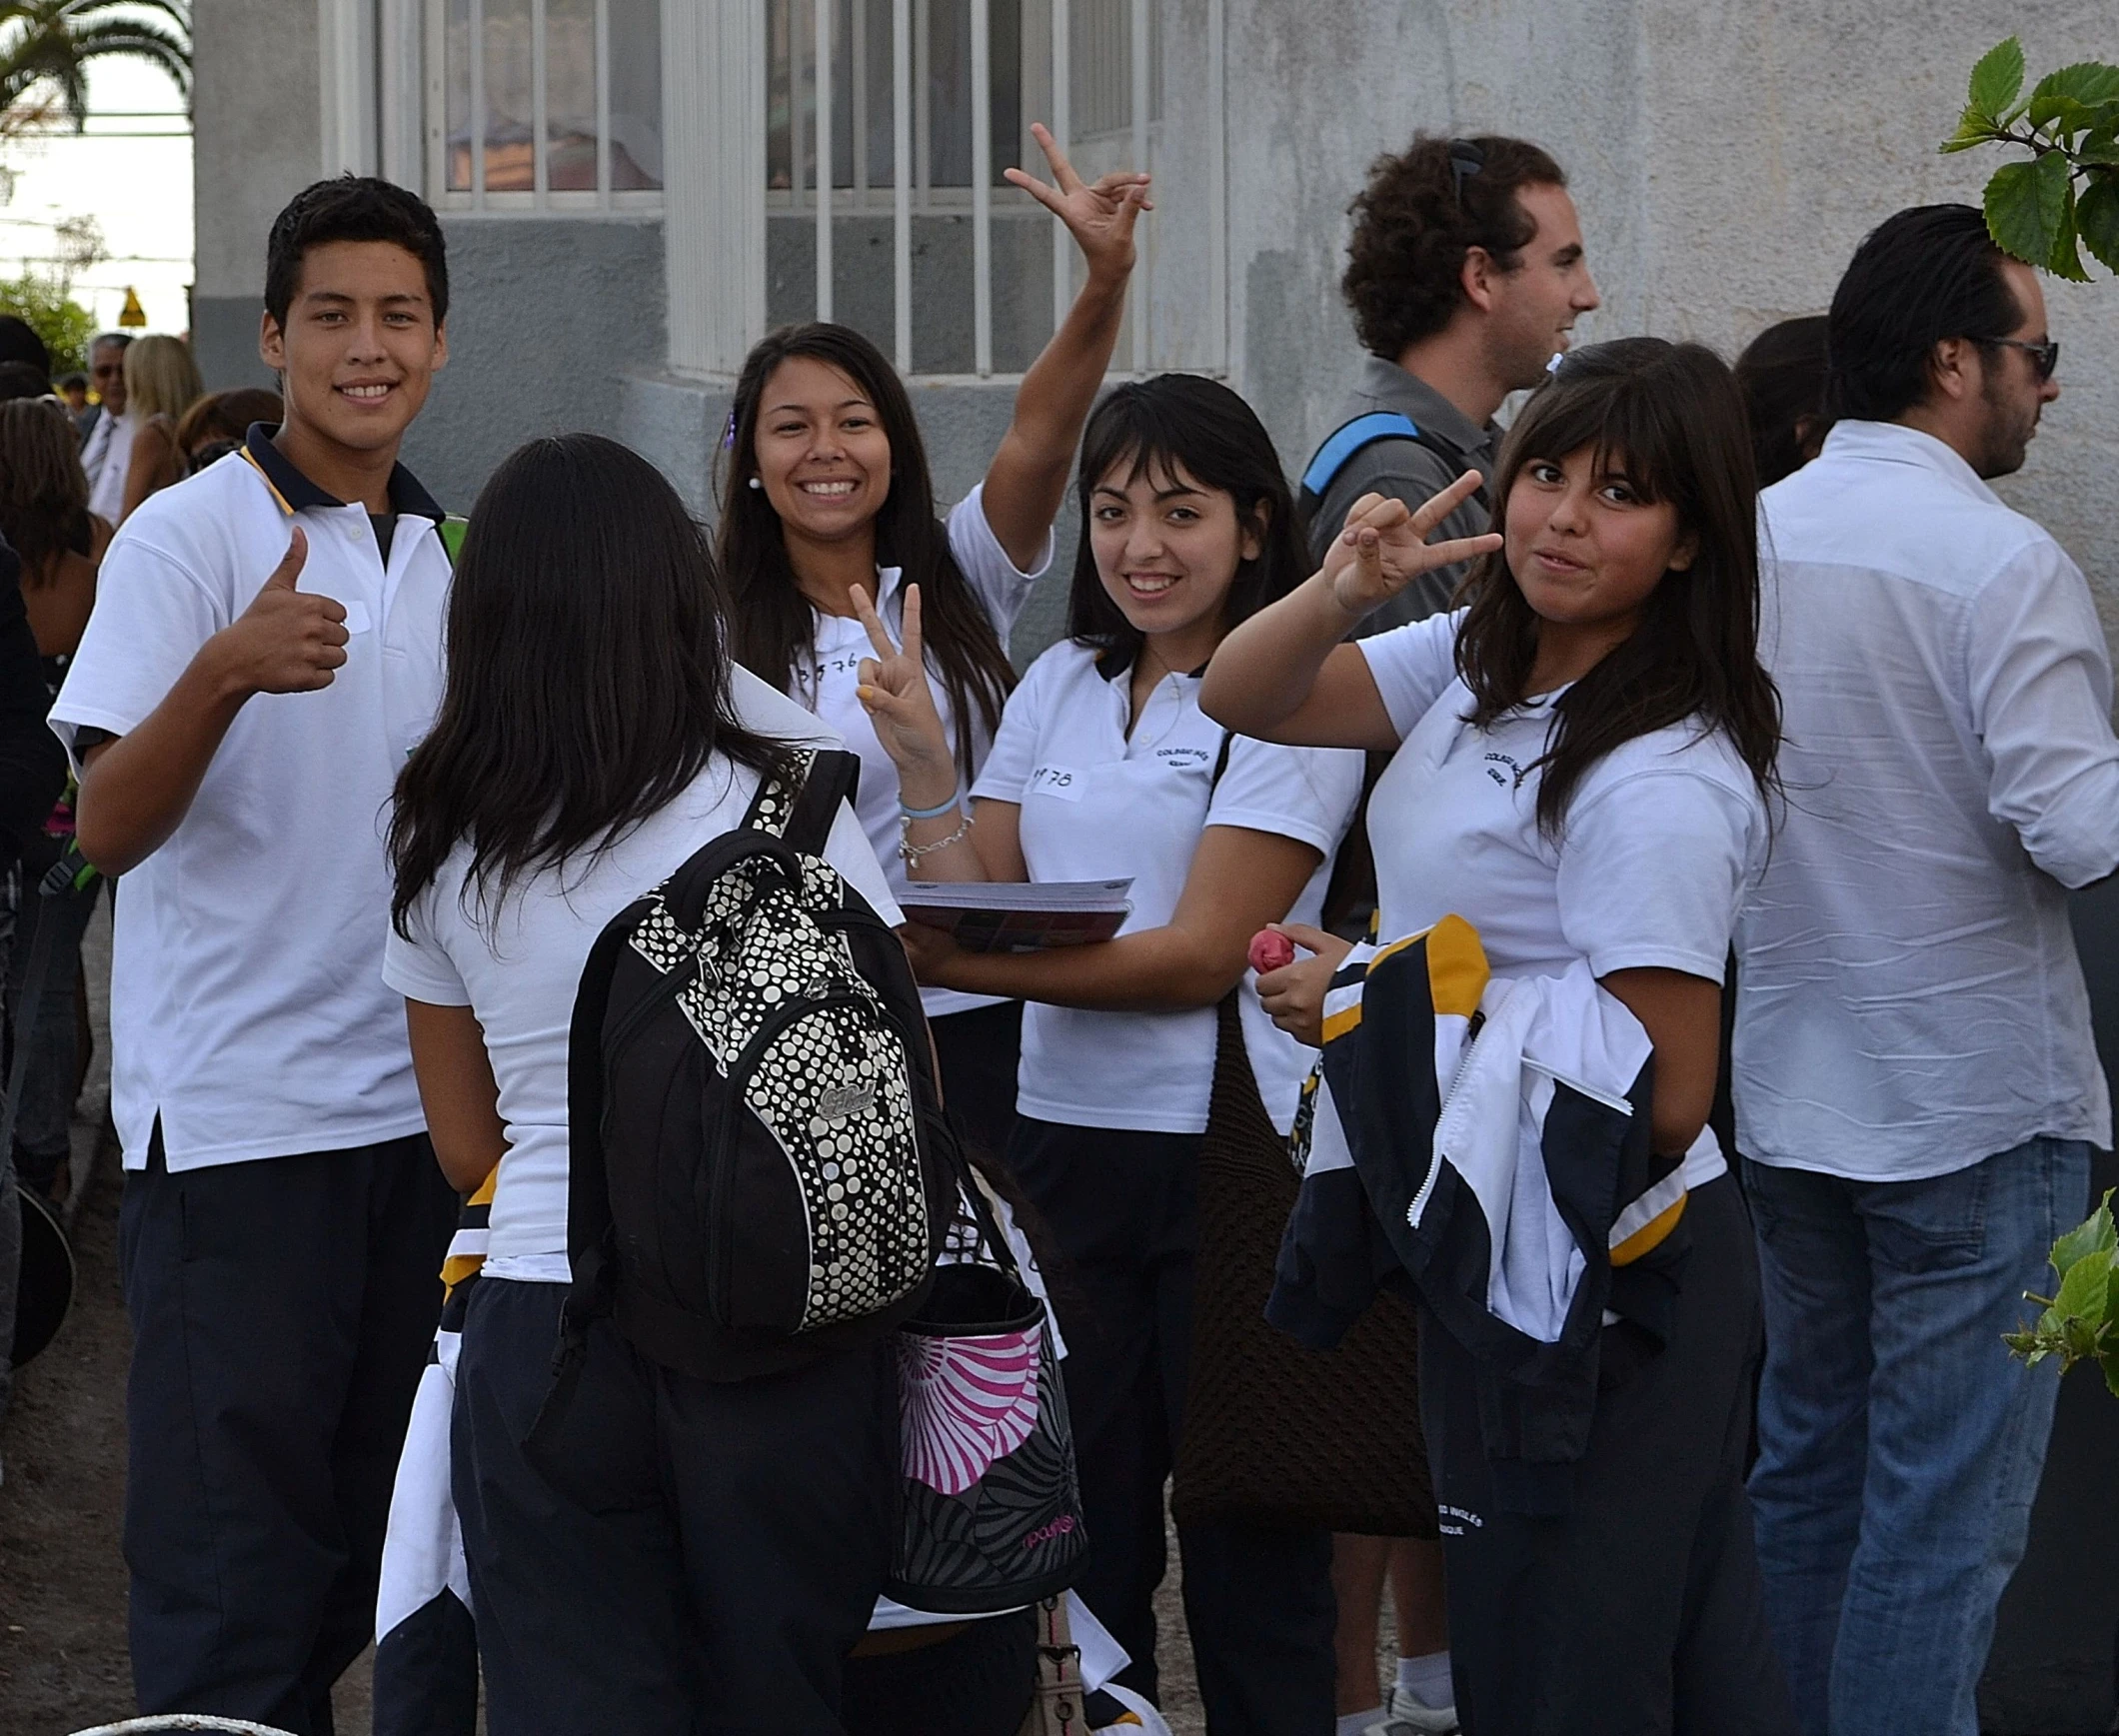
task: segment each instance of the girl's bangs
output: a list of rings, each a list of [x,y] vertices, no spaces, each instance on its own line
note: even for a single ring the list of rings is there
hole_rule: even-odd
[[[1676,428],[1657,406],[1653,392],[1642,379],[1605,376],[1570,383],[1563,374],[1531,401],[1521,426],[1521,463],[1535,457],[1557,462],[1584,448],[1591,449],[1597,474],[1622,476],[1644,501],[1654,503],[1673,498],[1682,463]]]

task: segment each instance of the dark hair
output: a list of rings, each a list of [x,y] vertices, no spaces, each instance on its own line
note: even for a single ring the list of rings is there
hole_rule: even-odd
[[[1837,286],[1828,313],[1828,406],[1833,416],[1878,421],[1892,420],[1929,396],[1934,346],[1953,337],[1978,341],[2007,337],[2024,316],[2003,272],[2004,255],[1990,238],[1983,213],[1969,205],[1943,204],[1906,209],[1892,216],[1863,240]]]
[[[1179,467],[1197,484],[1230,495],[1238,524],[1254,529],[1261,547],[1257,557],[1240,561],[1223,606],[1223,632],[1299,585],[1311,572],[1289,488],[1272,442],[1250,406],[1226,385],[1194,375],[1168,374],[1115,387],[1097,404],[1084,430],[1077,484],[1080,534],[1069,596],[1067,634],[1076,642],[1132,661],[1143,640],[1104,588],[1092,553],[1092,491],[1114,470],[1124,468],[1128,482],[1143,475],[1173,475]]]
[[[51,395],[51,385],[44,373],[28,362],[8,360],[0,362],[0,402],[27,399],[36,399]]]
[[[433,211],[413,193],[386,180],[349,174],[313,183],[295,196],[273,221],[267,244],[265,308],[283,333],[308,250],[335,242],[386,242],[399,246],[419,260],[423,268],[436,328],[446,321],[449,295],[445,237]]]
[[[1541,768],[1537,813],[1541,832],[1558,837],[1574,790],[1592,765],[1630,740],[1693,719],[1703,733],[1722,730],[1768,799],[1776,792],[1780,720],[1779,694],[1756,657],[1759,604],[1755,480],[1742,402],[1729,368],[1706,347],[1642,337],[1600,344],[1573,353],[1530,398],[1506,437],[1496,465],[1494,494],[1501,523],[1515,479],[1531,460],[1560,461],[1585,447],[1624,476],[1643,499],[1673,504],[1681,527],[1698,545],[1690,568],[1664,576],[1646,602],[1634,633],[1559,697]],[[1508,569],[1505,549],[1483,558],[1464,586],[1470,606],[1456,644],[1456,666],[1474,697],[1473,723],[1484,726],[1527,701],[1540,624]]]
[[[194,473],[244,440],[252,423],[279,424],[285,412],[280,394],[261,388],[237,388],[207,395],[196,401],[177,422],[173,439],[179,457]]]
[[[90,383],[89,378],[85,373],[75,370],[61,375],[54,383],[55,389],[62,393],[69,390],[87,391]]]
[[[1768,487],[1805,465],[1831,421],[1825,410],[1827,318],[1820,314],[1782,321],[1761,331],[1739,356],[1733,371],[1745,404],[1759,488]]]
[[[1487,135],[1457,141],[1421,133],[1403,154],[1379,156],[1370,167],[1367,183],[1348,208],[1355,223],[1341,286],[1362,345],[1371,353],[1393,361],[1412,343],[1443,330],[1462,301],[1461,273],[1468,250],[1481,247],[1504,272],[1516,270],[1519,251],[1536,235],[1536,220],[1523,211],[1517,196],[1526,185],[1566,186],[1565,176],[1554,159],[1539,147],[1517,139]]]
[[[521,874],[599,853],[683,792],[718,754],[755,769],[775,762],[778,746],[735,721],[725,649],[725,601],[707,538],[658,471],[629,449],[600,436],[577,434],[529,442],[504,461],[478,498],[455,570],[446,616],[447,676],[437,722],[399,776],[388,847],[395,873],[393,916],[402,932],[408,910],[461,842],[472,848],[463,896],[476,889],[490,910]]]
[[[56,563],[72,548],[72,540],[85,528],[89,490],[73,425],[63,407],[41,397],[22,396],[0,402],[0,533],[21,557],[21,581],[33,589],[54,579]],[[0,364],[0,372],[19,364]]]
[[[752,348],[738,380],[731,415],[718,542],[719,559],[734,598],[734,650],[737,661],[782,692],[788,691],[797,658],[816,636],[811,605],[801,592],[788,557],[781,520],[762,489],[753,490],[758,423],[764,389],[781,364],[798,357],[814,359],[847,375],[874,408],[891,450],[892,482],[875,521],[877,562],[902,569],[905,581],[920,585],[924,639],[940,670],[956,718],[958,759],[969,778],[976,737],[974,715],[992,735],[1015,678],[1006,650],[951,553],[943,526],[938,522],[925,449],[908,393],[894,368],[870,340],[848,327],[822,322],[778,329]]]
[[[22,363],[32,367],[40,378],[48,378],[51,365],[49,349],[44,341],[28,323],[14,313],[0,313],[0,362]]]

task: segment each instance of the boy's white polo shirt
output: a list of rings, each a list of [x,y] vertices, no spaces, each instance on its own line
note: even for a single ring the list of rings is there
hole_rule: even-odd
[[[299,588],[338,600],[347,610],[347,662],[321,692],[252,697],[235,717],[184,820],[164,845],[125,877],[116,901],[112,994],[113,1108],[127,1168],[144,1168],[157,1116],[170,1171],[361,1145],[421,1131],[425,1123],[411,1067],[402,1000],[380,976],[392,882],[382,846],[395,774],[431,720],[439,698],[438,608],[451,568],[435,528],[443,513],[402,466],[389,486],[397,523],[386,568],[364,506],[341,504],[306,480],[253,428],[245,450],[148,499],[120,530],[100,569],[97,604],[50,719],[72,756],[81,731],[125,736],[157,707],[206,641],[246,611],[301,524],[310,547]]]
[[[1202,832],[1211,825],[1288,837],[1316,849],[1323,859],[1286,916],[1313,925],[1319,918],[1332,857],[1357,807],[1365,763],[1359,751],[1284,747],[1228,735],[1198,708],[1199,675],[1169,675],[1152,691],[1128,739],[1129,684],[1124,663],[1072,642],[1061,642],[1038,658],[1011,699],[974,796],[1021,805],[1020,838],[1031,880],[1133,878],[1123,935],[1169,923],[1183,890]],[[1095,1011],[1026,1002],[1018,1093],[1019,1113],[1062,1124],[1179,1133],[1205,1130],[1218,1024],[1214,1007],[1164,1012]],[[1315,1056],[1266,1017],[1247,970],[1237,998],[1245,1044],[1266,1110],[1282,1133],[1291,1125],[1302,1079]],[[1218,781],[1213,774],[1225,739],[1230,747]]]

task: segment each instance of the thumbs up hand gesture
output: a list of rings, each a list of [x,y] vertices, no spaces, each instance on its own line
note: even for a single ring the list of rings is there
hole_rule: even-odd
[[[332,684],[335,670],[347,662],[346,609],[334,600],[297,589],[307,555],[306,534],[297,526],[284,556],[246,611],[222,634],[230,681],[242,692],[280,694],[316,691]]]

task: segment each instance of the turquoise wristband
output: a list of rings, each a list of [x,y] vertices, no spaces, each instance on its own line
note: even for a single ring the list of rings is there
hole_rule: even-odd
[[[907,805],[901,795],[900,808],[902,817],[908,821],[922,821],[940,818],[948,815],[959,808],[962,800],[961,793],[953,795],[946,803],[929,809],[916,809]]]

